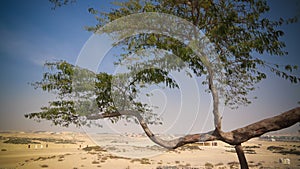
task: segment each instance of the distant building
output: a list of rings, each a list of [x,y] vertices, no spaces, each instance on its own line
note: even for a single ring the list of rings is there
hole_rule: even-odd
[[[288,136],[280,135],[276,136],[272,135],[262,135],[264,136],[260,136],[259,139],[267,141],[276,141],[291,142],[300,142],[300,136]]]
[[[281,163],[285,165],[290,165],[290,159],[288,158],[280,158],[279,161],[279,163]]]

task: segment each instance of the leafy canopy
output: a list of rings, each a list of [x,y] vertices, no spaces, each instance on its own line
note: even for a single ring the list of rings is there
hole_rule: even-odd
[[[235,107],[242,104],[246,105],[252,103],[247,94],[255,89],[255,84],[266,78],[265,68],[292,83],[298,83],[300,78],[292,74],[298,67],[293,65],[281,65],[270,63],[262,58],[262,54],[283,56],[288,54],[284,51],[285,43],[279,39],[285,34],[280,28],[282,25],[296,22],[298,18],[272,20],[263,16],[270,10],[266,0],[225,0],[221,1],[207,0],[150,0],[146,1],[136,0],[129,0],[115,3],[118,7],[106,13],[89,7],[88,12],[94,15],[98,22],[96,26],[85,27],[90,31],[96,32],[105,25],[124,16],[137,13],[148,12],[156,12],[174,15],[184,19],[192,23],[201,30],[214,46],[219,59],[223,67],[221,71],[225,74],[226,79],[222,79],[222,90],[225,96],[225,103],[231,107]],[[152,84],[163,84],[168,87],[179,88],[168,72],[173,71],[180,71],[185,67],[180,64],[169,64],[162,66],[171,54],[175,55],[189,67],[197,77],[208,76],[207,67],[193,52],[187,45],[169,36],[151,33],[141,33],[124,39],[116,44],[125,49],[118,56],[120,65],[135,53],[144,50],[154,49],[167,51],[162,59],[152,58],[148,55],[141,55],[142,59],[128,65],[129,72],[115,75],[104,73],[94,73],[74,66],[64,61],[45,64],[50,69],[44,75],[40,82],[33,83],[34,87],[49,92],[56,92],[58,96],[58,101],[49,102],[49,106],[41,108],[41,112],[29,114],[25,117],[51,120],[56,124],[66,126],[72,123],[79,124],[88,124],[86,120],[79,117],[99,112],[110,113],[122,110],[135,110],[141,112],[149,123],[157,123],[158,119],[153,112],[151,106],[138,101],[139,90]],[[56,0],[52,2],[57,6],[69,3],[70,1]],[[138,72],[140,66],[144,67],[155,63],[157,68],[151,67]],[[120,117],[109,118],[114,122],[122,118],[133,120],[129,117]],[[185,25],[169,25],[173,28],[184,29]]]
[[[286,19],[280,18],[276,21],[263,16],[270,10],[266,0],[234,0],[217,1],[209,0],[201,0],[197,1],[193,0],[152,0],[148,1],[132,0],[124,2],[120,2],[114,3],[120,7],[107,13],[97,11],[93,8],[88,9],[90,13],[94,14],[99,23],[95,26],[86,28],[90,31],[96,31],[106,24],[122,17],[137,13],[146,12],[159,12],[174,15],[182,18],[192,23],[203,32],[215,46],[216,51],[221,59],[227,79],[224,89],[226,94],[226,104],[232,106],[251,103],[251,101],[247,96],[249,92],[255,90],[255,84],[267,77],[264,68],[266,68],[277,75],[294,83],[299,82],[299,77],[292,74],[297,69],[297,65],[280,65],[267,62],[262,58],[262,54],[266,54],[283,56],[288,54],[284,51],[285,43],[279,39],[285,34],[279,27],[285,24],[289,24],[297,21],[297,17]],[[169,51],[180,58],[189,65],[196,75],[200,76],[207,73],[203,64],[187,46],[177,41],[171,37],[148,33],[150,34],[140,34],[126,39],[119,44],[124,46],[125,50],[123,55],[129,55],[136,52],[142,48],[145,49],[155,48],[162,49]],[[183,25],[174,25],[178,27]]]

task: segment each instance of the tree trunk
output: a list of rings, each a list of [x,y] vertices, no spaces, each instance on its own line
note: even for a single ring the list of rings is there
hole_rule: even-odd
[[[235,148],[236,152],[238,156],[239,161],[241,169],[248,169],[248,165],[244,152],[242,148],[242,145],[240,144],[238,145],[236,145]]]

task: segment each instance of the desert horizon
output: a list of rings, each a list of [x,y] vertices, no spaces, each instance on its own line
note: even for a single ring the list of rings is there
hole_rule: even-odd
[[[0,168],[25,168],[69,168],[74,169],[78,168],[131,169],[146,169],[150,168],[159,169],[186,169],[215,168],[219,169],[232,168],[239,168],[238,158],[235,153],[234,147],[220,141],[189,144],[174,150],[168,150],[152,143],[147,137],[142,134],[125,134],[107,133],[97,134],[92,137],[86,133],[82,132],[73,132],[67,131],[57,132],[37,131],[33,132],[11,131],[0,131]],[[286,142],[271,140],[265,140],[258,138],[250,140],[243,145],[250,168],[299,168],[300,164],[300,141]],[[168,136],[169,139],[175,136]]]

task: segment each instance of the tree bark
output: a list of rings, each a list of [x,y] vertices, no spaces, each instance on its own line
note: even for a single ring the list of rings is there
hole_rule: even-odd
[[[238,145],[236,145],[235,148],[239,161],[241,168],[242,169],[247,169],[249,168],[248,165],[244,152],[242,148],[242,145],[240,144]]]
[[[231,145],[237,145],[247,141],[252,138],[258,137],[268,132],[275,131],[289,127],[295,124],[300,121],[300,107],[297,107],[282,113],[279,115],[256,122],[244,127],[228,132],[220,132],[216,133],[220,135],[219,138],[223,141]]]

